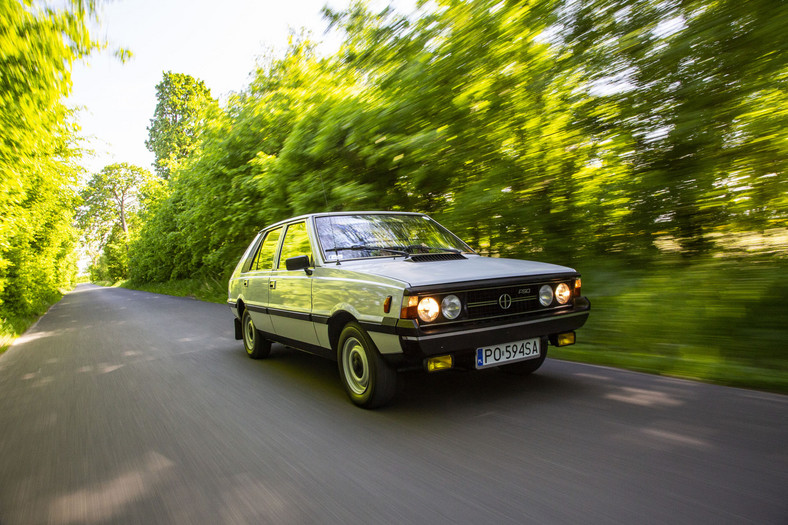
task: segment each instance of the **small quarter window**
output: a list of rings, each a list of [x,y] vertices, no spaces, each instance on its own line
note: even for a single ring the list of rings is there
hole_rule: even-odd
[[[259,270],[271,270],[273,266],[274,257],[281,234],[282,230],[280,227],[267,233],[259,251],[252,269]]]
[[[305,255],[309,255],[311,260],[312,253],[305,222],[299,222],[288,226],[283,243],[277,267],[281,269],[285,267],[285,262],[288,258]]]

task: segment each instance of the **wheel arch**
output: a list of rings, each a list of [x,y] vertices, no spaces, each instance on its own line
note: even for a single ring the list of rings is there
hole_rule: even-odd
[[[239,298],[236,303],[234,314],[234,336],[236,340],[243,340],[243,335],[242,322],[244,313],[246,309],[243,299]]]
[[[236,310],[238,315],[238,319],[243,317],[243,313],[246,308],[245,303],[243,299],[239,297],[237,300],[236,305]]]
[[[330,345],[335,354],[338,350],[339,339],[342,331],[347,324],[351,322],[357,322],[357,318],[345,310],[341,310],[334,313],[329,320],[328,325],[328,332]]]

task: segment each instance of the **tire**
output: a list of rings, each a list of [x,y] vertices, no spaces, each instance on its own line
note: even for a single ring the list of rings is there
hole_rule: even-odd
[[[391,400],[396,392],[397,380],[397,372],[393,369],[383,360],[369,335],[356,322],[350,322],[340,334],[337,353],[340,378],[350,400],[358,406],[369,409],[382,406]]]
[[[547,344],[544,340],[541,345],[541,355],[537,358],[500,366],[499,369],[503,372],[508,374],[524,376],[529,375],[539,369],[545,361],[547,354]]]
[[[262,359],[269,356],[271,349],[271,342],[265,339],[260,331],[258,331],[255,327],[248,310],[244,310],[242,317],[242,330],[244,346],[248,356],[253,359]]]

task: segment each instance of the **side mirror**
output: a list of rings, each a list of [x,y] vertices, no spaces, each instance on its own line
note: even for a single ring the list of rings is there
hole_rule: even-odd
[[[308,275],[312,275],[312,270],[309,268],[311,264],[310,256],[306,255],[300,255],[302,256],[291,257],[286,259],[285,262],[286,269],[289,271],[300,270],[304,270]]]

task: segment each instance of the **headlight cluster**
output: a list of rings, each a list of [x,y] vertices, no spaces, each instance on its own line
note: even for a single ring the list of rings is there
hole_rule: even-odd
[[[546,307],[551,305],[554,298],[559,305],[563,305],[568,303],[572,297],[572,291],[566,283],[560,283],[554,288],[550,285],[543,285],[539,291],[539,300],[541,305]]]
[[[453,321],[460,318],[477,319],[502,314],[514,315],[528,312],[540,308],[531,301],[538,300],[538,304],[545,308],[553,306],[565,306],[580,294],[580,279],[576,277],[574,281],[546,284],[530,287],[490,288],[496,297],[491,300],[483,299],[479,302],[475,302],[463,292],[445,295],[405,296],[400,318],[405,319],[417,319],[424,323]],[[483,309],[496,308],[495,303],[502,309],[497,314]],[[466,307],[464,300],[471,301]]]
[[[452,320],[456,319],[461,315],[463,308],[462,301],[455,295],[451,294],[444,297],[439,304],[438,299],[431,297],[424,297],[420,298],[413,296],[408,298],[407,305],[402,312],[402,318],[412,318],[417,317],[425,322],[434,322],[442,314],[446,320]]]

